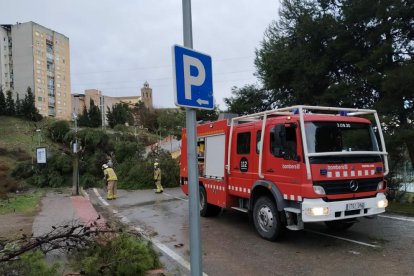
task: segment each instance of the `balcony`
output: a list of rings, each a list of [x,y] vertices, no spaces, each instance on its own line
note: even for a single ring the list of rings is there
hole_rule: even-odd
[[[54,98],[50,98],[49,96],[48,102],[48,106],[51,107],[55,107],[55,99]]]
[[[54,117],[56,115],[54,107],[53,108],[49,107],[48,112],[48,116],[53,116]]]

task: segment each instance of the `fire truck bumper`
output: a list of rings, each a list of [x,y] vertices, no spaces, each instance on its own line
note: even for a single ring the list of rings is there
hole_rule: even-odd
[[[303,222],[311,222],[326,221],[337,220],[374,215],[383,213],[388,204],[388,201],[383,193],[379,193],[373,198],[369,198],[348,200],[332,202],[327,202],[322,199],[304,199],[302,203],[302,218]]]

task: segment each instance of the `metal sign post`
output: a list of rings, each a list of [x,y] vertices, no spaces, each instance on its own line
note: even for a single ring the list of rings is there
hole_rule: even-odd
[[[211,94],[211,104],[213,103],[211,82],[211,73],[206,72],[206,63],[203,57],[194,56],[191,50],[193,46],[192,39],[191,0],[182,0],[183,12],[183,29],[184,45],[187,49],[180,49],[173,46],[174,72],[175,76],[174,80],[174,84],[176,104],[186,107],[187,154],[188,166],[189,212],[190,240],[190,252],[191,276],[202,276],[202,271],[200,219],[199,210],[199,196],[198,171],[196,149],[196,108],[203,108],[210,109],[209,96],[200,98],[198,94],[193,96],[193,87],[201,88],[203,90],[210,87],[207,94]],[[179,74],[182,78],[177,78]],[[211,66],[211,58],[210,60],[210,68]]]

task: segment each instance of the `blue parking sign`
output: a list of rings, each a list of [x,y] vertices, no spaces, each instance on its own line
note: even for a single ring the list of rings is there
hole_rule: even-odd
[[[212,60],[210,56],[195,51],[191,49],[176,45],[173,45],[173,57],[174,87],[175,105],[185,107],[200,109],[214,109],[213,89],[212,80]]]

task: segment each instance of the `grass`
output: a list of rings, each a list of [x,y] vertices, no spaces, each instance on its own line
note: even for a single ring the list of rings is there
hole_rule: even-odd
[[[414,204],[412,203],[405,203],[393,202],[389,202],[389,206],[386,209],[387,211],[404,214],[407,215],[414,216]]]
[[[14,212],[26,214],[31,214],[35,213],[38,207],[40,200],[43,196],[43,192],[39,191],[30,192],[23,194],[9,194],[9,197],[6,199],[0,199],[0,214],[5,214]]]

